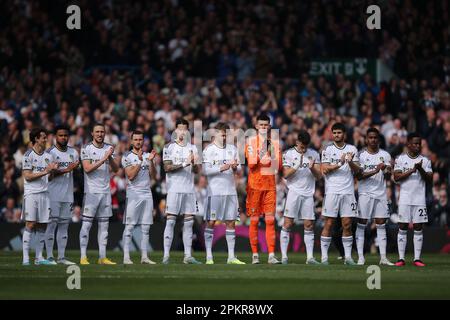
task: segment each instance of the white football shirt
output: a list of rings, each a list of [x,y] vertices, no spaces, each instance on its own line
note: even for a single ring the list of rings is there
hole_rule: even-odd
[[[309,168],[309,164],[311,160],[315,160],[315,164],[320,164],[320,157],[318,153],[312,149],[308,148],[303,155],[303,162],[295,173],[286,179],[286,184],[289,190],[291,190],[300,195],[305,196],[313,196],[315,191],[315,178],[310,169]],[[287,150],[283,155],[283,166],[288,167],[295,167],[299,165],[302,158],[302,154],[294,147]]]
[[[325,185],[325,194],[354,194],[354,180],[352,172],[350,167],[348,163],[346,163],[336,170],[331,173],[324,175]],[[342,148],[338,148],[334,143],[325,148],[322,152],[322,156],[321,163],[339,164],[341,160],[342,155],[350,152],[354,154],[353,162],[358,163],[359,161],[358,156],[358,152],[355,146],[349,144],[345,144]]]
[[[126,194],[127,198],[132,198],[136,196],[143,198],[152,198],[151,189],[151,184],[149,171],[150,167],[149,153],[144,152],[142,156],[142,164],[137,154],[131,151],[124,153],[121,162],[124,169],[130,166],[134,166],[140,163],[141,167],[136,176],[133,180],[129,180],[127,176],[126,179],[127,185]]]
[[[53,160],[52,155],[46,151],[41,154],[37,154],[33,149],[29,149],[24,155],[22,161],[22,170],[30,170],[34,173],[43,172],[46,168]],[[24,178],[24,196],[31,194],[39,193],[48,191],[48,174],[38,179],[32,181],[28,181]]]
[[[109,160],[108,160],[100,166],[100,167],[88,174],[84,171],[84,193],[110,193],[110,179]],[[93,163],[101,160],[112,145],[106,143],[105,142],[101,148],[96,147],[92,142],[82,147],[81,152],[81,160],[89,160]],[[113,154],[113,159],[115,156],[115,151]]]
[[[51,201],[60,202],[74,202],[73,189],[73,171],[70,172],[60,175],[52,179],[49,183],[49,196]],[[53,159],[58,165],[59,170],[68,168],[67,167],[71,164],[79,161],[79,156],[77,151],[73,147],[68,146],[66,151],[59,150],[56,146],[53,146],[47,151],[52,155]]]
[[[378,173],[370,177],[365,179],[359,180],[358,185],[358,193],[367,195],[373,198],[378,199],[387,200],[386,191],[386,185],[383,171],[379,171]],[[387,167],[391,167],[391,155],[384,150],[379,149],[377,153],[373,154],[366,149],[365,149],[360,152],[359,157],[359,161],[364,173],[374,171],[380,163],[384,163]]]
[[[220,167],[235,160],[238,161],[238,156],[236,146],[228,144],[223,148],[218,147],[216,144],[212,143],[205,148],[203,155],[203,169],[208,181],[208,186],[207,188],[209,196],[224,195],[237,195],[233,171],[231,168],[220,173]]]
[[[168,193],[195,193],[194,186],[194,174],[192,171],[192,165],[188,166],[175,171],[166,173],[166,177]],[[198,152],[196,146],[189,143],[185,145],[180,145],[174,142],[164,146],[163,153],[163,161],[172,161],[172,164],[177,165],[184,164],[182,163],[186,162],[192,151],[195,156],[198,156]]]
[[[426,199],[425,195],[426,191],[426,184],[417,170],[407,178],[399,182],[400,186],[400,191],[399,204],[412,205],[417,205],[426,206]],[[416,158],[411,158],[406,152],[397,157],[395,161],[394,171],[400,171],[405,172],[413,168],[415,164],[423,160],[422,164],[422,168],[427,172],[432,172],[431,161],[427,158],[419,154]]]

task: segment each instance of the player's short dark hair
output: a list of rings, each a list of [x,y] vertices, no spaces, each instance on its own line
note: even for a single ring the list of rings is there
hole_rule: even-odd
[[[268,121],[270,124],[270,118],[267,114],[263,113],[258,115],[256,120],[259,121]]]
[[[305,130],[300,130],[297,137],[298,141],[299,141],[305,145],[309,145],[311,141],[311,137],[309,133]]]
[[[44,128],[40,127],[36,127],[31,129],[29,136],[31,143],[34,145],[36,141],[34,141],[38,138],[40,138],[41,133],[43,133],[47,134],[47,132]]]
[[[220,122],[216,124],[215,129],[221,131],[225,131],[230,129],[229,125],[225,123],[221,122]]]
[[[189,123],[186,119],[182,118],[180,118],[176,121],[175,128],[179,127],[177,126],[180,125],[186,125],[188,129],[189,127]]]
[[[68,132],[70,135],[70,129],[68,125],[64,124],[59,124],[61,125],[57,125],[54,130],[54,134],[58,134],[56,133],[60,130],[64,130]]]
[[[420,134],[417,132],[412,132],[408,134],[407,136],[407,140],[409,143],[412,139],[416,138],[420,138],[420,139],[422,138]]]
[[[367,137],[369,134],[370,133],[375,133],[379,138],[380,134],[379,130],[374,127],[371,127],[367,130],[366,135]]]
[[[131,139],[133,139],[133,136],[136,135],[144,135],[144,133],[140,130],[134,130],[131,134]]]
[[[334,123],[331,129],[333,131],[337,130],[341,130],[344,133],[346,133],[346,128],[344,124],[340,122],[336,122],[335,125]]]
[[[95,122],[97,123],[94,123],[91,129],[91,132],[93,132],[95,127],[97,126],[101,126],[101,127],[105,128],[105,124],[99,122]]]

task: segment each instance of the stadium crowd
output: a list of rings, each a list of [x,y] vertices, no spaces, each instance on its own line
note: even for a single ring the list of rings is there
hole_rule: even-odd
[[[65,2],[20,0],[0,5],[0,157],[0,221],[19,222],[22,191],[21,160],[28,147],[30,128],[39,124],[50,132],[58,124],[67,123],[72,130],[69,144],[78,149],[91,140],[90,129],[95,122],[105,122],[107,131],[105,141],[114,145],[119,156],[128,150],[131,130],[140,129],[146,133],[146,148],[161,153],[164,144],[169,141],[176,119],[184,117],[190,121],[201,120],[205,129],[219,121],[229,123],[232,128],[251,129],[259,112],[267,112],[278,130],[284,149],[294,144],[297,131],[306,127],[312,137],[312,147],[318,150],[331,141],[331,125],[337,121],[345,123],[348,129],[348,142],[362,149],[366,130],[371,126],[378,126],[383,136],[382,145],[394,158],[403,152],[407,132],[418,131],[424,139],[422,153],[433,161],[433,185],[428,189],[429,225],[450,225],[450,204],[448,200],[450,173],[450,47],[448,23],[448,1],[381,1],[383,16],[381,31],[369,31],[365,27],[367,1],[315,1],[295,3],[288,1],[162,1],[78,1],[83,11],[81,31],[65,30]],[[379,84],[367,74],[358,79],[349,79],[339,75],[331,79],[309,77],[309,61],[316,57],[358,57],[381,58],[399,77]],[[125,201],[125,175],[121,170],[111,178],[114,219],[121,220]],[[164,214],[165,176],[159,155],[157,178],[153,183],[156,220]],[[75,221],[79,221],[83,193],[82,174],[79,169],[75,174]],[[241,223],[245,223],[245,201],[246,171],[237,178],[241,215]],[[281,217],[286,189],[280,177],[277,188],[277,215]],[[197,196],[200,206],[206,194],[206,178],[200,174],[196,179]],[[395,213],[398,194],[395,184],[389,182],[388,193]],[[320,216],[323,194],[323,180],[315,196],[317,212]]]

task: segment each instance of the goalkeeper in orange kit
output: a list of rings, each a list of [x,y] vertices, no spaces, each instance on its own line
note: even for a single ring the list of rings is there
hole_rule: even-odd
[[[281,168],[281,155],[279,143],[271,139],[270,118],[266,115],[258,115],[256,125],[257,135],[249,138],[246,144],[245,151],[245,156],[249,167],[249,171],[247,187],[247,197],[246,204],[247,214],[250,218],[250,222],[249,237],[253,255],[252,260],[253,264],[259,264],[258,243],[258,227],[260,216],[264,216],[266,227],[266,239],[269,253],[268,264],[278,264],[281,262],[276,259],[275,254],[276,241],[275,226],[276,196],[276,181],[275,176]]]

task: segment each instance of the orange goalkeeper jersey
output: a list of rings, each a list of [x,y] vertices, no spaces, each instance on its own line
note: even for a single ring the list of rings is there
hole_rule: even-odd
[[[275,176],[282,167],[280,145],[275,141],[271,141],[266,149],[264,145],[265,143],[264,138],[259,135],[248,139],[245,149],[245,155],[249,168],[248,183],[247,187],[256,190],[276,190],[276,183]],[[264,165],[260,163],[261,157],[268,151],[272,159],[271,164]]]

